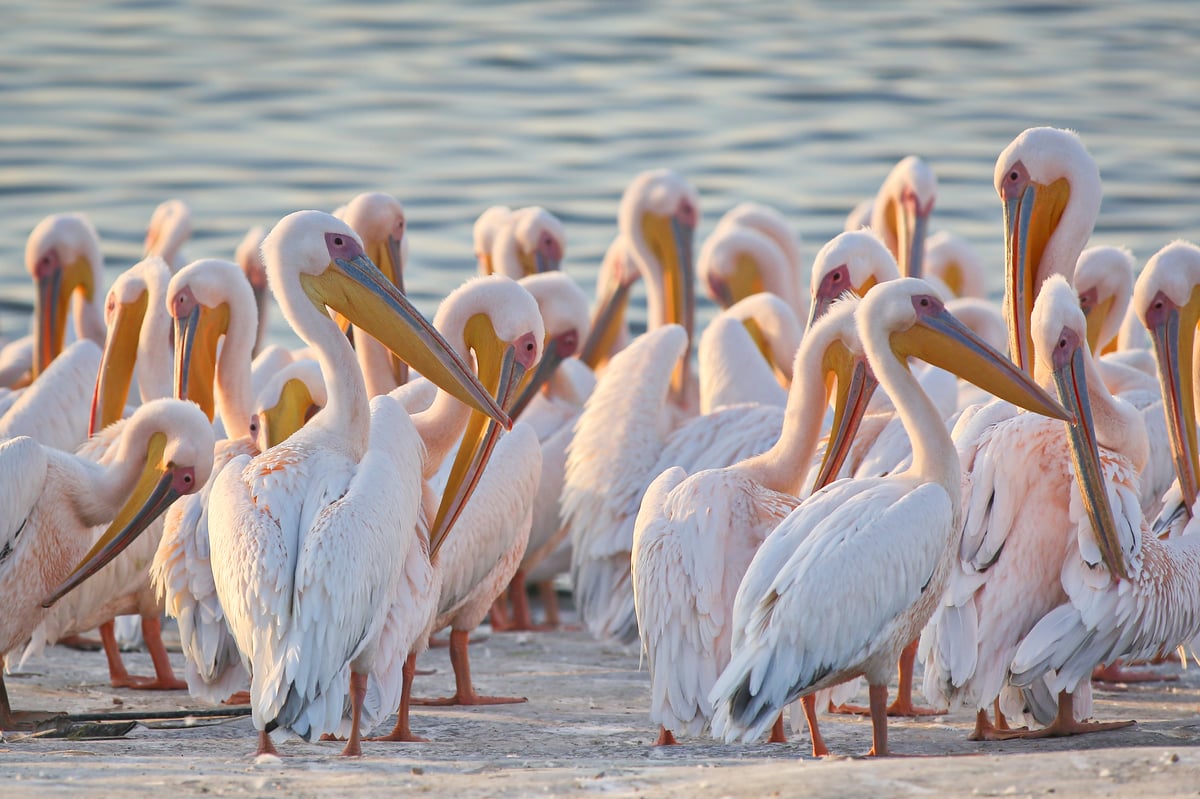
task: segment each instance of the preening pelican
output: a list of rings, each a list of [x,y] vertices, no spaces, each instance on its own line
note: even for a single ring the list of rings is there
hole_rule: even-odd
[[[785,255],[774,240],[759,231],[734,225],[724,225],[716,229],[704,242],[697,261],[697,276],[711,299],[724,309],[751,295],[762,292],[769,292],[779,297],[794,309],[803,307],[802,290],[798,291],[796,285],[797,280]]]
[[[618,233],[607,249],[596,278],[596,299],[589,325],[589,335],[581,347],[580,360],[595,373],[601,371],[612,357],[627,346],[632,338],[626,316],[626,312],[632,287],[642,277],[629,252],[629,247],[624,237]]]
[[[487,208],[476,220],[473,227],[474,250],[478,263],[479,273],[485,275],[495,272],[492,255],[493,244],[499,229],[507,224],[512,214],[512,209],[506,206],[498,205]]]
[[[921,277],[928,224],[936,199],[937,180],[933,171],[925,161],[916,155],[906,157],[894,166],[882,184],[873,204],[870,226],[884,242],[895,258],[902,276]]]
[[[937,278],[957,298],[985,298],[988,292],[985,266],[979,255],[966,239],[946,231],[940,231],[927,238],[924,256],[925,271],[932,277]]]
[[[144,240],[143,257],[158,256],[164,260],[172,272],[177,271],[182,264],[180,250],[191,236],[192,232],[191,212],[189,207],[182,199],[168,199],[157,206],[152,214]]]
[[[733,628],[732,610],[737,587],[760,543],[808,494],[807,477],[824,419],[830,376],[836,381],[838,422],[829,439],[829,456],[835,460],[842,455],[874,387],[854,325],[855,300],[838,304],[810,331],[795,359],[795,376],[778,441],[767,451],[729,467],[688,473],[677,466],[664,471],[646,489],[635,524],[632,557],[634,597],[642,645],[648,659],[652,686],[651,720],[660,723],[659,744],[675,744],[674,732],[698,735],[712,716],[708,695],[718,674],[727,665]],[[818,489],[837,470],[831,462],[816,479]],[[824,754],[813,717],[814,754]],[[770,740],[784,741],[781,718]]]
[[[210,426],[195,407],[168,399],[142,405],[123,429],[121,440],[110,458],[102,463],[41,446],[25,436],[0,442],[0,473],[6,498],[0,550],[0,592],[5,598],[5,612],[0,615],[0,652],[7,652],[24,642],[46,615],[46,607],[103,565],[107,546],[137,532],[165,509],[174,498],[193,491],[208,478],[211,462],[212,435]],[[31,719],[13,713],[0,676],[0,727],[11,729]],[[107,532],[90,552],[92,526],[111,523]]]
[[[734,227],[753,230],[770,238],[784,254],[791,279],[791,287],[781,292],[775,292],[791,305],[797,315],[802,317],[807,301],[804,273],[805,269],[800,246],[800,238],[783,214],[771,206],[754,202],[742,202],[724,214],[718,222],[713,235],[727,227]]]
[[[552,214],[539,206],[530,206],[512,211],[503,224],[496,226],[492,243],[490,265],[493,272],[516,280],[529,275],[558,270],[565,253],[566,243],[565,232],[561,222]]]
[[[367,674],[377,666],[378,642],[393,585],[411,549],[420,508],[422,445],[407,415],[391,398],[379,397],[370,403],[349,343],[324,309],[334,309],[407,359],[421,373],[478,409],[507,424],[506,416],[445,342],[366,256],[361,241],[347,224],[319,211],[301,211],[281,219],[262,244],[270,286],[285,318],[317,354],[328,393],[328,405],[289,439],[256,458],[239,455],[216,477],[208,513],[213,574],[220,603],[251,675],[251,697],[261,753],[274,750],[268,732],[282,726],[306,738],[339,729],[347,699],[353,712],[345,755],[360,754],[360,724]]]
[[[739,301],[712,320],[701,335],[698,351],[698,372],[700,384],[700,412],[705,415],[722,406],[746,402],[758,402],[782,406],[786,403],[788,386],[792,383],[792,366],[802,333],[800,323],[792,309],[781,298],[769,293],[758,293]]]
[[[327,403],[327,394],[319,364],[316,360],[307,358],[295,361],[281,368],[266,384],[255,400],[255,411],[251,419],[251,428],[255,431],[258,450],[263,452],[285,440],[316,414]]]
[[[744,631],[710,696],[715,705],[714,734],[728,741],[755,739],[791,700],[860,675],[868,678],[873,730],[872,755],[887,755],[886,682],[898,656],[930,617],[946,583],[961,519],[960,469],[954,446],[940,414],[908,370],[905,359],[913,355],[951,370],[1010,400],[1060,419],[1068,415],[1028,378],[946,312],[930,285],[917,279],[902,279],[876,286],[858,306],[857,324],[872,370],[902,416],[914,445],[912,467],[884,478],[839,481],[814,494],[776,528],[758,550],[739,589],[734,608],[734,629]]]

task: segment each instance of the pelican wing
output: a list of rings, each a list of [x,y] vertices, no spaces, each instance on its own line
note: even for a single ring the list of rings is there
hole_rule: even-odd
[[[88,415],[95,381],[101,358],[100,348],[90,340],[84,339],[74,343],[52,362],[43,374],[25,389],[0,420],[0,439],[26,435],[49,447],[72,453],[87,437]]]
[[[0,441],[0,508],[4,509],[5,515],[0,524],[0,578],[18,551],[22,534],[26,532],[28,519],[40,497],[47,479],[47,457],[41,445],[32,438],[23,436]]]

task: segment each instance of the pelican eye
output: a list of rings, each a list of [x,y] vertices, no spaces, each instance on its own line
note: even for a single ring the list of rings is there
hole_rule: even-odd
[[[1008,176],[1010,180],[1016,182],[1019,178],[1019,173],[1016,171],[1011,171]]]
[[[333,241],[336,246],[343,246],[344,242],[341,236],[337,237],[334,237]]]
[[[184,474],[182,478],[184,483],[188,485],[192,484],[193,478],[190,474]]]

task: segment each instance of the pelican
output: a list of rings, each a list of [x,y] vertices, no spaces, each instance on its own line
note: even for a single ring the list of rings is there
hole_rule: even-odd
[[[195,261],[174,274],[167,289],[165,304],[174,322],[176,348],[174,390],[178,398],[195,401],[210,419],[219,418],[227,436],[215,443],[213,475],[219,475],[233,459],[241,455],[252,457],[259,454],[251,417],[253,406],[250,365],[258,327],[253,289],[236,263],[216,259]],[[191,695],[216,704],[247,688],[248,680],[217,595],[211,563],[209,506],[216,478],[201,491],[175,505],[166,516],[148,573],[156,596],[179,626],[180,642],[186,661],[186,685]]]
[[[235,260],[241,268],[254,293],[258,322],[254,352],[256,356],[267,346],[267,309],[269,298],[265,268],[262,262],[261,245],[266,233],[265,226],[257,225],[249,229],[235,250]]]
[[[918,156],[912,155],[904,158],[893,167],[881,186],[873,204],[870,226],[880,237],[896,259],[901,276],[921,277],[928,221],[936,199],[937,180],[933,171],[925,161]]]
[[[836,381],[839,421],[829,439],[830,464],[817,476],[818,489],[836,472],[834,461],[850,439],[875,383],[867,371],[852,317],[857,301],[838,303],[810,332],[795,358],[795,376],[778,441],[766,452],[725,468],[691,474],[675,466],[663,472],[646,489],[635,524],[632,557],[634,598],[642,644],[651,670],[651,719],[661,726],[656,744],[675,744],[675,731],[697,736],[712,716],[708,695],[718,674],[727,665],[731,638],[736,636],[731,617],[736,589],[762,539],[784,519],[806,494],[806,478],[822,425],[830,376]],[[816,730],[815,716],[808,707],[815,754],[827,754]],[[781,717],[770,740],[785,741]]]
[[[716,229],[705,241],[697,260],[697,277],[713,301],[723,308],[728,308],[737,302],[753,294],[766,291],[778,296],[797,313],[804,304],[802,288],[796,285],[799,281],[783,251],[773,239],[757,230],[724,223]]]
[[[758,550],[736,595],[733,628],[742,632],[728,664],[709,695],[715,706],[713,733],[727,741],[755,739],[791,700],[860,675],[868,679],[873,733],[872,755],[887,755],[887,678],[902,649],[914,639],[931,615],[949,576],[954,541],[961,524],[960,470],[953,442],[939,413],[907,368],[906,358],[913,355],[946,368],[1011,401],[1055,418],[1068,418],[1066,413],[1027,377],[950,315],[927,282],[910,278],[887,282],[870,291],[856,312],[859,333],[872,370],[902,416],[914,445],[911,467],[884,478],[838,481],[811,496],[773,531]]]
[[[701,335],[698,351],[701,414],[707,414],[719,407],[744,402],[762,402],[782,407],[786,403],[787,387],[792,383],[792,363],[801,338],[801,325],[790,306],[777,296],[764,292],[744,298],[714,318]]]
[[[327,394],[319,364],[316,360],[304,358],[293,362],[281,368],[266,384],[255,400],[255,411],[251,419],[251,429],[255,434],[258,451],[263,452],[284,441],[317,413],[327,403]]]
[[[605,367],[612,356],[626,347],[632,339],[626,315],[628,302],[633,285],[642,277],[629,251],[628,242],[619,233],[610,244],[602,261],[596,281],[596,300],[589,325],[590,332],[581,349],[580,361],[596,374]]]
[[[110,542],[134,533],[160,513],[175,497],[192,492],[208,478],[211,462],[212,434],[207,422],[195,407],[168,399],[142,405],[123,428],[120,443],[103,463],[42,446],[26,436],[0,442],[0,472],[6,496],[4,530],[0,546],[0,591],[5,598],[5,612],[0,615],[0,654],[23,643],[45,616],[47,605],[102,566],[103,552]],[[0,675],[0,726],[8,730],[35,720],[28,715],[13,713]],[[91,527],[108,523],[108,531],[91,551]]]
[[[799,237],[782,213],[770,206],[754,202],[742,202],[724,214],[718,222],[713,234],[727,227],[734,227],[753,230],[769,237],[784,254],[792,280],[791,288],[778,294],[790,304],[798,315],[804,314],[803,307],[807,304],[804,276],[804,268]]]
[[[867,230],[841,233],[825,244],[815,257],[811,277],[811,303],[806,327],[810,328],[828,309],[833,302],[848,291],[862,298],[876,284],[900,277],[895,259],[877,236]]]
[[[143,257],[156,256],[161,257],[168,265],[172,272],[177,271],[182,264],[180,250],[191,236],[192,232],[191,210],[182,199],[168,199],[157,206],[152,214],[144,240]]]
[[[507,224],[512,214],[512,209],[506,206],[496,205],[488,208],[476,219],[473,228],[474,251],[478,262],[479,274],[486,275],[491,274],[495,271],[492,255],[493,244],[499,229]]]
[[[352,709],[350,734],[343,755],[360,755],[360,723],[368,673],[379,665],[378,639],[388,611],[387,600],[411,550],[418,516],[423,447],[406,413],[392,399],[381,396],[370,403],[350,345],[326,310],[328,306],[402,355],[425,376],[479,410],[507,425],[507,417],[446,343],[365,255],[363,244],[348,225],[325,213],[301,210],[282,219],[263,242],[269,283],[285,318],[317,354],[328,393],[328,405],[286,441],[256,457],[237,456],[215,478],[209,508],[211,561],[218,598],[251,677],[251,700],[260,753],[275,750],[268,733],[277,728],[289,729],[306,739],[338,729],[347,698]]]
[[[957,298],[985,298],[988,293],[985,268],[981,258],[966,239],[946,231],[940,231],[927,238],[924,255],[925,270],[932,277],[937,278]]]
[[[98,571],[97,575],[55,605],[32,635],[22,658],[23,663],[50,645],[98,626],[113,686],[151,690],[174,690],[185,686],[176,679],[161,635],[161,608],[150,591],[147,568],[157,546],[161,524],[156,521],[147,526],[153,531]],[[77,454],[102,463],[115,456],[129,417],[124,416],[136,365],[138,390],[142,403],[170,395],[170,320],[164,303],[170,270],[159,256],[150,256],[119,275],[107,295],[105,316],[108,332],[99,369],[92,368],[94,388],[90,425],[91,437],[77,450]],[[131,677],[124,666],[114,630],[114,616],[134,613],[141,617],[143,636],[155,667],[155,678]],[[102,525],[93,529],[93,540],[99,540],[106,530]],[[70,351],[52,364],[47,377],[70,355]],[[82,418],[77,407],[66,419]],[[55,418],[55,425],[66,426],[62,417]]]
[[[553,214],[538,206],[530,206],[512,211],[504,224],[497,227],[492,243],[490,265],[493,272],[509,277],[515,280],[526,276],[559,269],[566,247],[565,233],[562,224]]]
[[[383,193],[365,193],[355,196],[339,216],[350,225],[363,241],[367,255],[403,293],[404,287],[403,276],[408,250],[405,213],[402,205],[393,196]],[[379,342],[368,335],[356,332],[354,343],[356,355],[370,396],[387,393],[408,381],[407,365]]]

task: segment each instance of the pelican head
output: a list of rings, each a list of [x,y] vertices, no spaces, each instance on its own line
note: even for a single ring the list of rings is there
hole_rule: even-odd
[[[768,237],[777,245],[784,256],[790,284],[787,290],[774,292],[791,304],[799,312],[806,299],[807,292],[800,238],[786,218],[779,210],[764,204],[753,202],[742,202],[732,208],[721,217],[714,232],[730,227],[754,230]]]
[[[792,274],[784,253],[772,239],[754,229],[727,225],[718,229],[703,243],[697,263],[697,272],[710,297],[723,308],[727,308],[752,295],[766,291],[785,299],[792,294]]]
[[[1090,349],[1097,355],[1115,350],[1117,336],[1132,297],[1134,282],[1134,261],[1132,252],[1126,248],[1110,246],[1094,246],[1083,251],[1077,262],[1072,281],[1077,292],[1080,304],[1087,319],[1087,339]]]
[[[642,277],[630,253],[628,242],[624,237],[618,234],[607,250],[599,271],[596,286],[597,302],[591,317],[589,333],[581,349],[580,359],[593,370],[601,368],[613,354],[623,327],[631,288]]]
[[[77,327],[82,328],[83,306],[94,304],[103,274],[103,262],[98,235],[88,218],[77,214],[61,214],[45,217],[32,231],[26,243],[25,268],[36,283],[33,376],[38,376],[63,349],[68,310],[77,294],[81,297],[75,308]]]
[[[151,217],[144,240],[144,257],[157,255],[173,267],[181,248],[193,233],[190,207],[182,199],[169,199],[156,207]]]
[[[403,292],[404,288],[403,274],[408,252],[408,240],[406,236],[406,219],[403,207],[393,196],[384,193],[373,192],[358,194],[342,211],[340,218],[349,224],[360,237],[367,255],[378,267],[383,274]],[[389,358],[392,375],[398,386],[408,381],[408,366],[393,353]],[[347,329],[350,323],[339,314],[335,314],[335,318],[343,329]]]
[[[967,297],[984,298],[987,293],[984,265],[978,254],[965,238],[946,231],[940,231],[927,238],[924,258],[926,273],[939,279],[955,297]]]
[[[327,403],[327,393],[319,363],[312,359],[299,359],[278,370],[265,385],[256,401],[256,409],[251,419],[251,433],[260,452],[264,452],[287,439],[317,413]]]
[[[377,340],[434,383],[473,408],[508,426],[511,422],[498,403],[479,382],[462,359],[394,284],[389,281],[366,255],[360,238],[345,222],[320,211],[298,211],[284,217],[264,240],[263,253],[272,290],[279,304],[302,336],[317,336],[318,319],[307,309],[315,308],[323,317],[329,308],[344,314],[350,322]]]
[[[209,478],[213,464],[214,435],[207,419],[194,404],[171,399],[157,399],[144,404],[135,411],[123,431],[114,464],[143,463],[141,474],[131,494],[104,533],[64,583],[43,601],[43,607],[49,607],[117,556],[179,497],[199,490]]]
[[[1127,578],[1128,573],[1108,495],[1108,491],[1100,459],[1087,377],[1091,352],[1087,345],[1087,323],[1076,294],[1064,276],[1054,275],[1042,286],[1031,317],[1031,327],[1039,366],[1052,374],[1060,402],[1076,419],[1067,426],[1078,487],[1095,531],[1101,554],[1111,573]]]
[[[474,249],[478,262],[480,274],[486,275],[494,273],[494,266],[492,254],[494,244],[498,231],[509,223],[512,211],[508,206],[496,205],[488,208],[478,217],[473,227],[473,235]]]
[[[1135,285],[1133,301],[1135,311],[1150,335],[1154,345],[1171,446],[1180,489],[1189,514],[1197,494],[1200,463],[1198,459],[1196,415],[1196,360],[1199,355],[1195,347],[1197,326],[1200,322],[1200,248],[1189,242],[1177,241],[1167,245],[1150,258]]]
[[[921,277],[928,221],[935,203],[937,190],[936,176],[928,164],[918,156],[909,155],[895,165],[881,186],[873,205],[870,226],[881,238],[895,257],[901,276]]]
[[[540,360],[546,329],[536,301],[520,284],[506,277],[495,275],[472,279],[450,294],[439,308],[434,324],[446,332],[446,340],[460,353],[473,353],[480,381],[504,409],[510,412],[523,376]],[[475,489],[499,436],[500,426],[476,411],[470,415],[462,441],[451,468],[443,496],[430,531],[430,556],[436,553]]]
[[[511,278],[516,279],[559,269],[565,253],[566,242],[564,227],[558,218],[545,209],[537,206],[528,206],[512,212],[507,225],[501,228],[493,245],[493,253],[501,247],[515,247],[516,259],[519,266],[519,274],[506,274]],[[493,255],[493,262],[498,271],[501,261]]]
[[[1070,276],[1093,228],[1100,205],[1102,191],[1098,168],[1078,136],[1071,131],[1043,127],[1027,129],[1005,148],[995,164],[994,185],[1004,207],[1006,270],[1004,309],[1009,328],[1009,354],[1021,369],[1033,370],[1029,325],[1037,290],[1051,273]]]
[[[169,356],[171,349],[171,322],[165,306],[165,298],[171,273],[168,264],[159,256],[150,256],[137,263],[118,276],[108,293],[105,306],[106,338],[94,390],[89,431],[90,435],[123,417],[132,382],[135,364],[140,360],[144,364],[138,379],[144,383],[150,376],[169,373]],[[143,385],[143,401],[171,392],[169,385],[148,387]]]
[[[862,298],[876,284],[898,278],[899,272],[895,259],[877,236],[868,229],[841,233],[828,242],[818,253],[814,261],[811,279],[811,300],[809,316],[806,328],[810,328],[829,308],[833,301],[849,292]]]
[[[249,363],[257,328],[257,313],[252,290],[240,267],[233,262],[215,259],[205,259],[190,263],[173,276],[167,290],[167,306],[175,324],[175,397],[195,401],[211,420],[217,413],[215,394],[220,363]]]
[[[650,325],[680,324],[688,332],[689,344],[694,330],[694,306],[695,302],[693,252],[694,232],[700,220],[699,195],[690,183],[671,170],[660,169],[640,173],[628,186],[622,198],[618,218],[618,228],[629,243],[629,251],[646,284]],[[672,394],[679,396],[687,382],[690,359],[686,351],[672,374]]]
[[[589,332],[589,314],[587,296],[576,282],[564,273],[555,271],[534,275],[519,280],[519,284],[535,298],[544,323],[545,337],[543,351],[536,370],[527,373],[519,394],[509,410],[512,418],[518,418],[533,397],[551,378],[563,360],[576,355]]]
[[[1025,374],[948,311],[932,286],[922,279],[902,278],[879,285],[862,300],[856,315],[859,332],[873,361],[886,354],[871,347],[871,341],[879,341],[879,333],[886,335],[891,354],[903,363],[907,357],[915,357],[953,373],[995,396],[1032,411],[1061,420],[1072,421],[1072,416]]]

